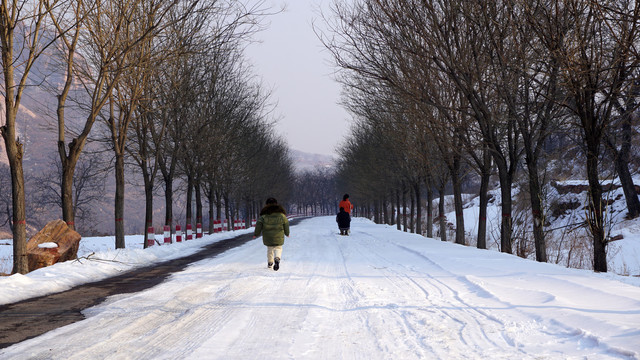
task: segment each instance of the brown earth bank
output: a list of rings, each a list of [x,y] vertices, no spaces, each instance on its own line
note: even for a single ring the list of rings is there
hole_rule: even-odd
[[[103,280],[78,286],[63,292],[25,300],[13,304],[0,305],[0,349],[5,348],[14,344],[40,335],[55,329],[84,319],[83,310],[101,303],[109,296],[120,294],[133,293],[145,290],[161,283],[171,274],[181,271],[187,266],[195,262],[208,258],[214,257],[228,250],[244,244],[253,239],[251,234],[244,234],[233,238],[216,242],[205,247],[197,253],[181,258],[130,271],[121,275]],[[296,218],[291,221],[292,226],[298,223],[302,218]]]

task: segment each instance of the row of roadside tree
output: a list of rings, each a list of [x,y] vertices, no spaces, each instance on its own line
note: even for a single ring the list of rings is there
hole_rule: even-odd
[[[606,248],[608,242],[601,176],[613,168],[624,190],[629,218],[640,216],[640,205],[629,167],[633,159],[632,141],[638,127],[640,96],[640,3],[634,0],[427,0],[355,0],[351,2],[335,1],[328,31],[320,35],[334,56],[339,77],[345,88],[345,104],[356,119],[351,135],[341,147],[338,181],[342,188],[349,188],[360,199],[374,205],[376,216],[387,218],[388,203],[407,209],[406,194],[419,204],[425,190],[428,203],[427,235],[431,236],[432,223],[431,204],[434,189],[440,192],[440,234],[445,236],[444,193],[451,188],[455,202],[455,242],[465,244],[462,185],[472,171],[479,184],[480,210],[477,243],[478,248],[487,248],[487,212],[489,181],[496,168],[501,197],[500,251],[513,253],[514,232],[512,191],[518,175],[526,179],[524,188],[528,192],[531,231],[535,244],[535,259],[548,262],[546,249],[544,187],[553,177],[553,168],[569,168],[578,161],[589,184],[584,227],[589,231],[592,241],[594,271],[607,271]],[[577,150],[578,158],[568,158],[569,148]],[[422,219],[421,207],[417,205],[417,218]]]
[[[77,167],[88,146],[95,144],[104,150],[115,173],[114,220],[116,248],[124,248],[124,224],[125,182],[135,177],[143,180],[146,202],[145,224],[153,224],[153,193],[162,192],[165,198],[165,224],[173,226],[174,185],[178,180],[186,184],[186,222],[202,222],[204,202],[208,202],[210,218],[234,218],[241,207],[248,218],[256,212],[266,193],[284,199],[294,177],[286,143],[274,133],[270,94],[255,77],[243,56],[243,49],[271,10],[263,1],[242,2],[187,0],[126,0],[88,1],[66,0],[26,0],[3,3],[0,7],[0,33],[3,73],[4,119],[0,123],[11,174],[11,228],[13,235],[14,273],[27,273],[26,252],[26,213],[24,149],[19,130],[19,116],[22,99],[34,88],[54,98],[56,103],[55,124],[51,131],[56,132],[59,173],[54,180],[59,187],[59,203],[64,221],[73,229],[78,205],[74,195],[78,185]],[[193,200],[196,211],[192,214]]]

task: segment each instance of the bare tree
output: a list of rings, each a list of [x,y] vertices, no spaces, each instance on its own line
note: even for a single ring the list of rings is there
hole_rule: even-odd
[[[640,203],[629,168],[633,128],[633,124],[637,123],[638,109],[640,105],[640,54],[638,48],[640,44],[640,4],[636,1],[619,1],[611,5],[603,4],[613,16],[608,16],[604,19],[613,32],[613,39],[620,54],[620,60],[615,64],[619,67],[620,79],[623,83],[619,90],[610,93],[610,100],[614,107],[614,118],[611,125],[606,131],[605,141],[608,149],[613,155],[615,165],[626,200],[628,212],[628,218],[632,219],[640,216]]]
[[[4,123],[0,128],[0,133],[4,140],[11,173],[13,237],[13,268],[12,273],[28,273],[28,267],[26,255],[26,211],[23,160],[23,143],[16,129],[16,120],[24,92],[29,83],[29,75],[35,62],[45,49],[55,41],[55,35],[44,36],[45,22],[48,17],[48,11],[44,1],[16,1],[8,2],[4,1],[0,5],[0,46],[3,70],[2,75],[2,90],[4,98]]]
[[[62,217],[69,227],[75,230],[75,216],[76,212],[74,207],[73,186],[75,169],[82,149],[78,142],[87,137],[91,128],[86,127],[69,145],[69,152],[66,148],[66,136],[69,131],[65,116],[68,98],[73,86],[75,74],[75,60],[80,32],[84,14],[80,11],[83,7],[82,1],[68,1],[59,6],[55,6],[48,1],[45,1],[52,23],[59,35],[59,50],[58,55],[64,67],[64,81],[57,96],[58,103],[57,107],[58,151],[62,170],[59,194],[61,198]]]
[[[501,1],[492,6],[480,7],[479,11],[472,13],[473,18],[481,22],[485,33],[492,34],[494,38],[488,43],[493,53],[491,74],[487,75],[488,81],[492,83],[502,103],[508,111],[509,117],[515,121],[522,136],[522,147],[527,168],[529,197],[537,261],[546,262],[547,258],[545,237],[543,229],[545,222],[542,190],[544,179],[541,175],[540,163],[543,155],[543,148],[550,134],[558,128],[558,124],[563,115],[558,101],[561,95],[559,81],[559,65],[552,54],[562,47],[564,40],[563,28],[557,28],[556,38],[547,40],[548,49],[536,35],[536,29],[549,27],[551,20],[546,1],[539,2]],[[496,19],[501,19],[508,26],[495,29]]]
[[[602,142],[607,129],[615,118],[624,91],[628,89],[630,70],[637,67],[640,60],[637,51],[638,28],[640,24],[640,4],[635,1],[599,1],[571,0],[563,3],[562,10],[569,22],[565,46],[555,53],[560,66],[563,85],[569,99],[566,104],[567,108],[572,111],[578,121],[576,125],[581,132],[586,160],[587,179],[589,183],[588,216],[588,226],[593,238],[594,262],[594,271],[607,272],[606,251],[607,238],[604,212],[606,206],[602,198],[602,188],[599,178],[599,160]]]
[[[107,125],[110,134],[111,146],[115,156],[116,191],[115,198],[115,234],[116,248],[125,248],[124,231],[125,151],[129,126],[133,120],[156,65],[171,54],[154,41],[167,27],[169,21],[183,21],[196,7],[199,1],[195,0],[186,3],[177,1],[142,1],[132,0],[113,7],[98,9],[96,13],[87,17],[87,26],[94,35],[92,39],[95,43],[111,44],[118,55],[115,61],[102,57],[102,53],[98,51],[92,55],[97,55],[100,64],[106,66],[107,74],[104,80],[111,85],[106,94],[109,102],[109,113],[107,119]],[[106,26],[102,23],[105,14],[115,22]],[[179,7],[180,11],[176,16],[173,10]]]
[[[95,154],[81,158],[77,165],[73,183],[73,217],[80,223],[85,223],[91,219],[95,202],[103,198],[105,191],[104,173],[102,164]],[[53,167],[40,176],[35,176],[35,189],[39,194],[37,200],[40,205],[45,205],[58,207],[62,207],[61,185],[62,173],[62,167],[60,163],[57,159],[51,159]]]

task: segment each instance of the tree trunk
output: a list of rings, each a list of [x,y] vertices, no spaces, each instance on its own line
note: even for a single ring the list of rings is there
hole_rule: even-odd
[[[27,240],[26,233],[26,207],[24,183],[24,176],[22,160],[22,144],[17,143],[17,152],[18,156],[9,160],[12,180],[12,197],[13,219],[14,232],[13,233],[13,247],[14,265],[12,273],[18,273],[25,274],[29,271],[27,262],[26,245]]]
[[[244,222],[245,228],[250,228],[251,223],[250,220],[252,216],[252,205],[250,201],[250,200],[247,199],[245,202],[245,207]]]
[[[383,219],[384,224],[389,224],[388,203],[387,205],[387,202],[386,197],[384,197],[382,201]]]
[[[396,224],[397,230],[401,230],[401,208],[400,195],[399,190],[396,190]]]
[[[75,44],[77,40],[77,32],[74,41],[74,46],[70,49],[70,55],[67,61],[67,72],[64,85],[62,91],[58,97],[57,113],[58,123],[58,150],[62,168],[61,191],[61,195],[62,213],[63,219],[71,229],[75,230],[75,210],[73,198],[73,180],[76,166],[86,138],[90,132],[86,130],[70,142],[68,154],[65,145],[65,106],[69,91],[72,85],[73,79],[73,68],[74,60],[71,54],[75,53]],[[90,128],[95,121],[95,117],[92,112],[87,119],[86,123]]]
[[[390,226],[396,225],[396,216],[397,218],[395,206],[393,199],[394,197],[392,194],[392,198],[389,204],[387,205],[390,207],[389,218],[390,222],[389,223]]]
[[[411,233],[415,233],[415,199],[413,191],[410,191],[409,196],[410,194],[410,219],[409,217],[410,231]]]
[[[589,195],[588,216],[589,214],[588,225],[593,237],[594,257],[593,267],[596,272],[607,272],[605,228],[603,212],[604,212],[602,197],[602,188],[599,181],[598,170],[599,138],[594,136],[585,136],[585,140],[587,147],[587,174],[589,185]]]
[[[376,224],[380,224],[379,207],[379,202],[378,200],[374,200],[374,221]]]
[[[405,187],[403,184],[402,193],[402,200],[403,220],[403,231],[406,232],[407,232],[407,205],[406,192],[407,192]]]
[[[153,225],[153,181],[148,174],[144,174],[145,201],[145,226],[144,233],[145,235],[143,243],[143,248],[147,248],[148,228]]]
[[[0,131],[5,143],[5,149],[9,163],[12,183],[12,211],[13,233],[13,273],[27,274],[28,270],[28,264],[26,250],[26,209],[24,183],[24,174],[22,161],[23,157],[23,150],[22,143],[17,139],[15,126],[19,101],[14,102],[15,96],[15,91],[13,59],[13,29],[4,28],[2,32],[9,32],[5,35],[7,43],[2,45],[2,59],[4,74],[5,125],[0,127]],[[6,14],[2,25],[7,25]],[[20,93],[22,86],[16,90]]]
[[[198,181],[197,180],[194,184],[195,195],[196,199],[196,222],[201,224],[202,227],[203,225],[203,206],[201,194],[201,190],[200,185]]]
[[[546,243],[543,228],[545,220],[543,214],[542,198],[541,188],[538,176],[538,168],[537,159],[528,150],[527,152],[526,161],[527,163],[529,179],[529,188],[532,215],[533,219],[533,231],[536,253],[536,260],[540,262],[547,262]]]
[[[482,249],[486,249],[487,247],[486,239],[487,229],[487,218],[488,196],[489,183],[491,174],[491,156],[488,150],[484,149],[483,152],[483,163],[481,167],[481,179],[479,199],[479,218],[477,240],[477,248]]]
[[[416,183],[415,185],[414,183],[414,190],[416,201],[417,206],[416,209],[416,231],[418,234],[423,235],[422,224],[422,207],[421,198],[420,183]]]
[[[464,214],[463,204],[462,197],[462,186],[459,171],[461,164],[459,156],[454,156],[453,165],[451,169],[451,178],[453,190],[454,198],[454,205],[456,217],[456,236],[455,241],[457,244],[466,245],[465,235]]]
[[[5,115],[7,120],[5,126],[0,128],[0,132],[4,138],[7,155],[9,161],[12,184],[12,211],[13,233],[13,267],[12,274],[16,273],[25,274],[29,272],[28,266],[26,248],[26,209],[24,183],[24,176],[22,160],[23,156],[22,144],[16,139],[15,128],[15,122],[16,114],[13,110],[13,105],[10,100],[14,95],[8,91],[5,100]]]
[[[213,234],[214,232],[214,216],[215,194],[212,187],[211,187],[207,195],[208,195],[208,200],[209,222],[209,234]]]
[[[73,180],[78,157],[70,151],[68,158],[64,153],[64,142],[62,142],[57,145],[62,148],[63,152],[60,157],[62,164],[61,193],[62,217],[69,227],[75,230],[75,214],[73,200]]]
[[[216,195],[216,218],[219,220],[223,219],[222,218],[222,197],[218,192]]]
[[[501,252],[512,254],[512,202],[511,191],[512,179],[508,172],[506,161],[499,156],[494,156],[498,169],[499,180],[500,184],[502,201],[501,209],[502,213],[501,228]]]
[[[124,174],[124,154],[116,154],[115,167],[116,184],[115,197],[115,207],[114,211],[115,217],[115,245],[116,249],[125,249],[124,218],[124,193],[125,189]]]
[[[193,227],[192,218],[193,214],[192,213],[193,190],[193,181],[192,177],[188,174],[187,179],[186,210],[186,222],[187,224],[191,224]]]
[[[233,229],[233,225],[232,220],[233,222],[231,207],[229,203],[229,199],[228,195],[224,194],[225,212],[225,218],[227,222],[228,225],[228,229],[231,230]]]
[[[173,182],[171,177],[164,176],[165,186],[165,225],[172,226],[172,208],[173,201],[172,203],[173,193]]]
[[[430,185],[428,183],[427,186],[427,200],[426,204],[427,208],[427,223],[426,225],[427,229],[426,236],[430,238],[434,237],[433,236],[433,210],[432,206],[433,196],[433,191]]]
[[[445,205],[445,183],[439,187],[439,207],[438,205],[439,213],[439,224],[441,241],[447,241],[447,230],[446,226]]]

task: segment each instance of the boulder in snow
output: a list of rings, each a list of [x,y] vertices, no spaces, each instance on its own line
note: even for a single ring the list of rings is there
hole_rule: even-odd
[[[27,242],[27,247],[28,267],[30,271],[43,267],[49,266],[55,263],[70,260],[76,258],[79,245],[81,238],[80,234],[73,230],[62,220],[55,220],[50,222]]]

